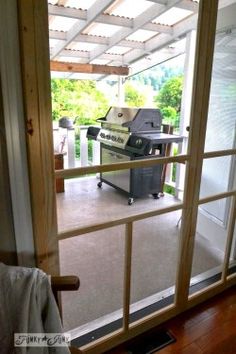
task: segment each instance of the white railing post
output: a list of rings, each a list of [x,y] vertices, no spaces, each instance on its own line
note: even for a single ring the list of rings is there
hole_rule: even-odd
[[[92,165],[99,165],[100,163],[100,142],[93,140],[92,141]],[[100,173],[97,173],[96,176],[98,178],[100,177]]]
[[[93,153],[92,158],[92,165],[99,165],[100,163],[100,142],[92,140],[92,155]]]
[[[80,126],[80,156],[81,166],[87,166],[88,164],[88,143],[87,136],[86,138],[88,126]]]
[[[171,185],[173,184],[172,176],[173,172],[173,163],[169,164],[167,164],[166,171],[165,179],[165,183]],[[170,152],[170,156],[174,155],[173,154],[173,149],[174,151],[173,147],[174,143],[172,143],[171,146]]]
[[[68,163],[68,168],[74,168],[75,166],[75,130],[74,128],[70,128],[68,129],[67,130],[67,145]]]

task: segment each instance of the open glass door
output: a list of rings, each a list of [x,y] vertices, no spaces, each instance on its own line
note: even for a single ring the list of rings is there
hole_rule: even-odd
[[[219,2],[217,29],[215,40],[212,75],[204,151],[204,157],[201,175],[200,198],[198,209],[193,264],[197,259],[201,258],[204,265],[208,256],[207,251],[214,256],[214,261],[210,267],[206,265],[203,272],[196,274],[192,271],[190,293],[194,293],[200,289],[221,281],[224,270],[225,262],[228,257],[227,250],[227,246],[232,237],[232,218],[234,206],[235,177],[236,123],[235,117],[236,109],[236,87],[235,82],[236,76],[236,72],[234,64],[236,58],[235,47],[236,34],[232,14],[236,14],[236,3],[232,3],[229,7],[221,8],[221,2]],[[202,244],[202,249],[200,253],[197,250],[197,244]],[[234,255],[233,250],[230,256],[231,261],[233,263]],[[203,240],[206,242],[204,247]]]
[[[27,0],[21,0],[22,36],[23,40],[25,96],[28,118],[32,113],[36,120],[35,131],[29,130],[29,143],[33,203],[36,220],[39,215],[44,222],[41,226],[37,220],[35,226],[39,260],[47,265],[43,257],[53,254],[49,264],[57,269],[57,252],[59,247],[61,255],[61,268],[64,274],[66,269],[81,276],[81,290],[76,295],[72,294],[64,297],[66,316],[73,338],[80,336],[78,344],[88,353],[96,353],[104,351],[121,342],[131,338],[187,309],[191,305],[213,294],[209,291],[202,297],[197,297],[203,288],[188,292],[190,287],[203,281],[197,277],[218,267],[220,278],[214,281],[215,293],[235,282],[235,278],[228,274],[232,261],[234,237],[235,199],[235,190],[232,183],[234,170],[233,158],[235,152],[230,110],[234,108],[233,101],[227,100],[228,108],[220,114],[227,120],[221,127],[227,126],[226,134],[230,131],[230,145],[204,148],[208,129],[207,124],[212,63],[218,2],[214,0],[200,1],[193,98],[188,149],[181,154],[169,157],[157,155],[150,159],[139,159],[112,163],[104,165],[87,166],[55,172],[56,178],[66,178],[65,193],[57,197],[58,229],[56,233],[55,201],[54,197],[52,131],[49,104],[49,66],[47,60],[39,63],[36,56],[45,58],[48,54],[48,44],[44,43],[41,32],[47,25],[46,2],[44,8],[38,7],[38,1],[32,1],[33,7],[29,6]],[[186,164],[186,173],[184,187],[183,200],[177,200],[173,197],[166,196],[157,200],[150,198],[143,202],[142,198],[131,206],[123,203],[123,197],[109,185],[94,192],[97,183],[96,174],[129,170],[142,169],[148,174],[153,166],[163,165],[168,163]],[[217,260],[213,252],[210,265],[206,265],[200,260],[209,257],[209,247],[205,247],[206,253],[202,253],[202,241],[197,244],[198,234],[205,240],[209,234],[200,219],[207,215],[212,215],[207,220],[212,228],[219,225],[216,220],[221,220],[225,235],[219,236],[223,252],[217,254]],[[222,176],[226,173],[228,180],[218,182],[218,178],[214,178],[217,188],[212,190],[210,194],[199,194],[209,192],[208,178],[213,178],[213,172],[220,164],[205,167],[205,162],[209,159],[223,159],[224,170]],[[202,255],[198,259],[198,267],[191,275],[192,263],[196,265],[195,252]],[[35,62],[32,69],[32,60],[28,55],[29,42],[34,53]],[[220,10],[226,5],[219,1],[219,18],[228,19]],[[211,134],[218,138],[218,132],[211,127]],[[112,194],[114,199],[112,204],[108,196]],[[39,50],[36,44],[38,39],[41,46]],[[42,126],[48,127],[48,131],[41,130]],[[66,191],[71,197],[66,201]],[[100,199],[100,204],[96,203],[96,198]],[[232,14],[233,7],[227,13]],[[34,31],[25,31],[29,27]],[[216,206],[219,200],[222,206]],[[36,26],[32,20],[36,18]],[[231,87],[225,90],[231,92]],[[39,157],[39,163],[34,157]],[[40,229],[43,233],[40,239]],[[45,231],[49,231],[48,237]]]

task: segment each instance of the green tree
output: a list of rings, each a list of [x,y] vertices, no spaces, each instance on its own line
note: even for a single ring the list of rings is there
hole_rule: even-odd
[[[96,87],[96,82],[89,80],[80,80],[58,79],[51,79],[52,105],[52,111],[53,119],[57,120],[64,116],[67,116],[75,121],[79,125],[95,124],[97,118],[105,115],[109,107],[108,101],[103,94]]]
[[[144,93],[143,95],[143,89],[142,91],[138,84],[133,84],[129,81],[128,80],[125,84],[125,100],[126,104],[130,107],[140,107],[144,106],[146,102],[146,97]]]
[[[176,76],[178,77],[173,77],[167,80],[159,91],[158,95],[154,97],[154,101],[163,114],[164,120],[166,123],[174,125],[175,127],[179,127],[179,123],[181,106],[181,102],[183,83],[183,76]]]

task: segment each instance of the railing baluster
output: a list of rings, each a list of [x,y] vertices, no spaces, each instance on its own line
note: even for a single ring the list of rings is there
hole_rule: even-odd
[[[87,136],[86,138],[88,126],[80,126],[80,155],[81,167],[86,166],[88,166],[88,143]]]
[[[93,145],[92,146],[92,154],[93,152],[92,161],[92,165],[99,165],[100,163],[100,142],[93,140],[92,141]]]

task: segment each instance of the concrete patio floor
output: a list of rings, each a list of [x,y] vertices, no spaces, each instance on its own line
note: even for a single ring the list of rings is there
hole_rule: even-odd
[[[75,274],[79,276],[81,281],[81,286],[78,292],[67,292],[62,295],[64,324],[66,330],[77,328],[83,331],[91,325],[98,325],[104,321],[109,321],[110,315],[119,312],[122,307],[123,295],[124,253],[124,241],[125,229],[122,225],[70,238],[59,242],[61,274]],[[133,306],[145,304],[159,294],[175,285],[180,230],[177,224],[182,211],[176,211],[135,222],[133,233],[131,295],[131,302]],[[113,220],[142,212],[173,205],[180,202],[172,196],[167,194],[156,201],[151,197],[137,199],[131,207],[127,203],[127,197],[111,187],[104,184],[102,189],[97,188],[98,179],[94,177],[76,179],[65,182],[65,193],[57,194],[58,223],[60,232],[76,227],[81,227]],[[197,234],[193,263],[192,276],[199,275],[221,265],[223,254],[205,239]]]
[[[103,183],[102,188],[98,188],[97,184],[100,180],[94,176],[65,180],[65,193],[57,193],[57,205],[58,225],[59,233],[73,228],[90,226],[94,224],[106,222],[137,214],[167,207],[174,205],[180,202],[179,200],[168,194],[156,200],[151,195],[144,197],[135,199],[133,205],[128,205],[128,197],[124,192],[124,194],[112,187]]]

